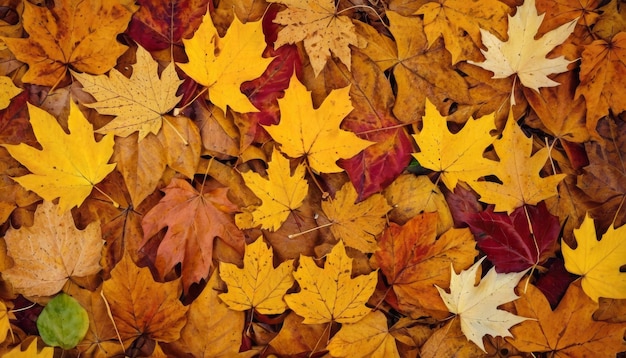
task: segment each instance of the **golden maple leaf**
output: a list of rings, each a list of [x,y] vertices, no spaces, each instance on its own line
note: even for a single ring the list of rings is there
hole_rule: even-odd
[[[153,60],[149,52],[139,46],[136,53],[137,61],[133,68],[133,73],[130,79],[115,69],[111,69],[108,76],[93,76],[72,71],[72,75],[80,81],[84,90],[93,96],[97,102],[84,105],[91,108],[95,108],[101,114],[117,116],[113,120],[95,132],[106,134],[111,133],[122,137],[126,137],[134,132],[139,131],[138,140],[142,140],[149,133],[158,134],[163,120],[168,120],[163,116],[172,109],[178,103],[180,96],[176,97],[176,92],[179,86],[183,81],[178,78],[173,64],[171,63],[163,70],[159,79],[157,62]]]
[[[300,41],[304,41],[304,46],[309,58],[316,77],[323,70],[327,62],[331,57],[331,51],[349,70],[351,66],[351,52],[350,45],[360,47],[353,23],[349,17],[338,14],[334,0],[311,0],[307,1],[293,0],[269,0],[269,2],[285,4],[287,8],[278,14],[274,22],[286,26],[278,34],[275,46],[279,47],[288,43],[292,44]]]
[[[79,230],[75,227],[71,213],[67,211],[62,214],[57,213],[57,208],[51,202],[45,201],[36,209],[33,226],[24,226],[19,229],[9,229],[6,234],[5,239],[9,256],[13,258],[15,266],[1,272],[5,279],[11,282],[16,291],[26,296],[52,296],[61,290],[67,281],[74,277],[83,277],[98,273],[101,269],[100,263],[103,242],[99,223],[91,223],[83,230]]]
[[[574,229],[577,245],[576,249],[572,249],[566,242],[561,247],[566,269],[571,273],[582,276],[581,284],[584,291],[593,301],[597,302],[599,297],[622,299],[626,298],[626,274],[619,269],[626,263],[626,225],[615,229],[612,224],[602,236],[602,240],[598,241],[593,219],[587,214],[579,229]]]
[[[518,299],[514,289],[526,272],[502,274],[496,273],[495,268],[491,268],[476,287],[475,284],[477,271],[484,257],[471,267],[457,275],[452,267],[450,287],[450,293],[436,286],[448,309],[460,317],[461,328],[466,337],[486,352],[482,339],[486,335],[507,337],[511,336],[509,328],[527,319],[497,308],[503,304]]]
[[[514,119],[511,111],[501,138],[495,141],[493,145],[501,161],[492,163],[492,171],[500,180],[503,184],[483,181],[467,183],[481,196],[480,200],[489,204],[495,204],[495,211],[504,211],[510,213],[516,208],[525,204],[534,205],[557,194],[557,185],[567,175],[563,174],[556,174],[545,177],[540,176],[540,172],[549,156],[548,148],[543,148],[532,155],[533,139],[525,136],[521,129]]]
[[[181,284],[179,279],[163,283],[155,282],[149,268],[138,268],[127,252],[119,263],[112,269],[110,279],[103,282],[102,293],[110,308],[111,319],[115,322],[121,340],[133,340],[143,335],[147,338],[157,341],[166,342],[172,342],[180,339],[180,331],[185,325],[187,320],[186,316],[189,306],[184,306],[179,299],[181,292]]]
[[[427,98],[425,115],[423,119],[423,127],[421,131],[413,136],[421,152],[412,154],[421,166],[441,173],[441,180],[451,191],[455,188],[459,180],[469,183],[491,173],[493,169],[493,162],[483,157],[484,150],[493,143],[496,137],[490,135],[490,131],[495,130],[494,116],[491,114],[475,120],[470,118],[458,133],[453,134],[448,130],[446,117],[441,116],[433,104]]]
[[[2,354],[3,358],[54,358],[54,347],[49,347],[47,346],[38,351],[38,339],[33,339],[23,352],[22,349],[22,345],[19,344],[9,351]]]
[[[243,24],[236,16],[224,37],[220,37],[212,21],[210,12],[207,11],[200,26],[191,39],[183,39],[185,50],[189,59],[189,63],[178,63],[179,67],[188,75],[198,83],[208,88],[208,99],[225,113],[227,106],[237,112],[258,112],[258,110],[241,91],[240,87],[243,82],[255,79],[261,76],[273,58],[262,58],[266,46],[262,29],[262,21],[250,22]]]
[[[102,74],[111,69],[117,63],[117,58],[125,52],[127,48],[116,40],[116,36],[125,30],[133,14],[138,8],[133,1],[104,1],[88,2],[80,0],[55,0],[53,8],[39,6],[26,1],[23,16],[24,29],[29,33],[29,38],[2,38],[10,50],[19,60],[28,64],[29,68],[22,78],[23,82],[33,83],[45,86],[55,86],[63,79],[69,66],[79,71],[97,74]]]
[[[365,304],[373,293],[377,282],[377,271],[353,278],[351,277],[352,267],[352,259],[347,256],[343,242],[340,240],[326,257],[326,262],[324,268],[318,267],[313,258],[306,256],[300,256],[299,268],[293,274],[300,286],[300,292],[287,295],[284,298],[290,308],[304,318],[304,324],[310,324],[325,323],[333,321],[341,323],[355,323],[367,315],[371,310]]]
[[[285,260],[277,267],[273,268],[273,248],[268,248],[261,236],[254,242],[246,246],[242,270],[232,263],[220,262],[220,277],[227,284],[228,292],[220,294],[219,298],[232,309],[239,311],[254,309],[262,314],[281,314],[286,310],[287,306],[283,299],[286,292],[294,283],[293,272],[293,260]]]
[[[481,35],[480,28],[503,35],[506,30],[506,16],[510,9],[506,4],[497,0],[481,0],[479,7],[476,2],[464,0],[441,0],[425,3],[415,14],[424,16],[424,29],[430,47],[442,36],[443,37],[446,49],[452,54],[452,63],[474,58],[474,53],[479,50]]]
[[[385,216],[392,208],[381,194],[375,194],[360,202],[356,203],[358,195],[352,184],[348,182],[337,192],[333,200],[323,201],[321,205],[323,210],[327,217],[332,223],[330,229],[336,239],[340,239],[344,242],[346,246],[355,248],[365,253],[375,252],[378,247],[376,238],[383,230],[387,222]]]
[[[387,317],[380,311],[376,311],[370,313],[361,320],[352,324],[344,324],[338,332],[333,337],[330,341],[327,347],[331,356],[336,357],[400,357],[394,338],[389,331],[387,324]]]
[[[331,91],[322,104],[317,109],[313,108],[311,95],[304,85],[299,81],[294,73],[291,78],[289,87],[285,91],[284,97],[278,100],[281,114],[281,119],[279,125],[263,126],[273,139],[281,145],[280,150],[288,156],[294,158],[305,156],[311,169],[319,173],[332,173],[344,171],[336,164],[336,160],[350,158],[374,143],[359,138],[354,133],[342,130],[339,127],[342,121],[353,109],[349,96],[350,86]]]
[[[23,91],[14,85],[12,79],[6,76],[0,76],[0,110],[7,108],[9,106],[11,98],[16,96]]]
[[[308,182],[304,178],[306,169],[303,164],[298,165],[291,176],[290,161],[279,153],[275,148],[268,166],[267,173],[267,180],[257,173],[251,172],[241,173],[247,187],[262,201],[261,205],[252,209],[251,218],[249,213],[236,214],[236,223],[241,228],[251,228],[259,225],[263,228],[272,231],[278,230],[288,217],[291,212],[299,207],[308,194]]]
[[[102,180],[115,168],[115,164],[107,164],[113,152],[114,139],[112,135],[106,135],[97,143],[94,138],[93,128],[80,111],[76,104],[70,100],[70,107],[68,125],[70,133],[66,134],[54,117],[45,111],[29,104],[30,120],[34,133],[44,150],[39,150],[22,143],[15,145],[2,144],[12,156],[25,166],[33,173],[13,179],[25,188],[34,192],[49,201],[59,197],[58,211],[64,212],[75,206],[79,206],[91,192],[93,187]]]
[[[242,342],[242,335],[246,321],[244,313],[230,309],[227,305],[218,298],[224,286],[219,282],[219,275],[215,269],[205,287],[200,294],[189,306],[189,310],[187,314],[187,322],[181,332],[181,338],[167,346],[177,349],[181,353],[174,356],[182,356],[187,353],[194,357],[249,357],[256,351],[238,352]]]
[[[509,17],[508,40],[504,42],[488,31],[481,29],[482,41],[487,50],[481,50],[486,59],[484,62],[467,61],[470,63],[481,67],[494,73],[493,79],[506,78],[515,73],[524,86],[538,91],[540,87],[549,87],[560,85],[546,76],[550,74],[565,72],[572,61],[567,60],[562,56],[552,59],[545,56],[558,45],[562,44],[574,30],[578,19],[573,20],[545,34],[536,41],[535,37],[545,14],[538,15],[534,0],[525,0],[522,6],[518,6],[516,14]]]

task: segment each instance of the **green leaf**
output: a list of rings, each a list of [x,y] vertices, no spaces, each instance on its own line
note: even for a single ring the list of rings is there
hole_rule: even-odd
[[[51,300],[42,311],[37,320],[37,327],[41,337],[46,344],[50,346],[58,346],[66,350],[74,348],[84,338],[89,326],[89,319],[86,310],[73,298],[67,294],[61,293]]]

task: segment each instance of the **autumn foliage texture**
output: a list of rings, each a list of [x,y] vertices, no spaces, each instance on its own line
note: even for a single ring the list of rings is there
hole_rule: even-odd
[[[412,357],[548,356],[553,357],[611,357],[626,350],[626,207],[626,6],[619,0],[367,0],[169,1],[132,0],[7,0],[0,7],[0,353],[7,357],[249,357],[253,356]]]

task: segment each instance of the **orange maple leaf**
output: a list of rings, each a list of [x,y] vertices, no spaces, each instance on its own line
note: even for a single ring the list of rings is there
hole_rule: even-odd
[[[166,196],[147,213],[142,221],[142,226],[144,233],[144,239],[141,246],[145,245],[151,237],[167,226],[167,232],[160,244],[157,253],[155,265],[162,278],[178,263],[182,264],[181,273],[183,285],[186,293],[191,284],[207,277],[212,263],[213,246],[215,238],[219,237],[227,244],[243,255],[244,247],[244,235],[235,225],[231,214],[237,211],[237,206],[230,202],[226,195],[228,188],[218,188],[205,193],[198,192],[187,181],[174,178],[164,190]]]

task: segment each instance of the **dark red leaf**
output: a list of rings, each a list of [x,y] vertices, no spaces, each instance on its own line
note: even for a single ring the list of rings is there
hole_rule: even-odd
[[[198,27],[207,11],[208,0],[178,0],[162,1],[138,0],[137,3],[140,7],[131,20],[127,32],[136,42],[149,51],[153,51],[164,50],[172,45],[181,44],[181,38],[189,38]]]
[[[557,306],[562,297],[563,297],[569,286],[578,276],[569,273],[565,268],[563,259],[559,258],[549,259],[547,266],[548,271],[538,279],[535,285],[545,295],[553,309]]]
[[[556,249],[556,243],[560,230],[559,222],[557,217],[549,213],[544,203],[542,202],[536,206],[527,205],[516,209],[510,216],[503,213],[493,213],[493,206],[480,213],[468,215],[466,221],[475,237],[478,246],[487,256],[499,273],[520,272],[544,261],[549,257],[553,255]],[[532,225],[533,236],[530,230],[529,221]]]

